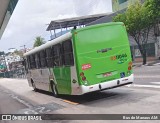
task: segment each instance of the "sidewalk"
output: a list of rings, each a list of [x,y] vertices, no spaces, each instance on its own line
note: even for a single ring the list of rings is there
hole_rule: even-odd
[[[147,61],[147,64],[143,65],[142,62],[133,62],[133,67],[137,67],[146,66],[153,66],[155,64],[160,63],[160,60],[155,60],[157,61],[153,60],[155,61]]]

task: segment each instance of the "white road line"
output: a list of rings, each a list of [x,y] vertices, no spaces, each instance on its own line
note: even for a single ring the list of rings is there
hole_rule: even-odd
[[[149,76],[144,75],[146,76],[141,75],[143,76],[136,75],[133,77],[138,78],[143,78],[141,77],[146,78],[160,78],[160,76],[159,75]]]
[[[130,85],[125,85],[128,87],[139,87],[152,88],[160,88],[160,86],[154,85],[141,85],[137,84],[134,84]]]
[[[155,65],[153,66],[160,65],[160,63],[157,63],[152,65]]]
[[[155,84],[160,85],[160,82],[149,82]]]

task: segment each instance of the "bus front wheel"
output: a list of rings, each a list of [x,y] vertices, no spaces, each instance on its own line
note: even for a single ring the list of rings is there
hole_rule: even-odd
[[[36,92],[37,90],[36,86],[33,80],[31,80],[32,86],[34,91]]]
[[[52,92],[54,97],[58,97],[59,96],[58,93],[56,85],[53,83],[51,85]]]

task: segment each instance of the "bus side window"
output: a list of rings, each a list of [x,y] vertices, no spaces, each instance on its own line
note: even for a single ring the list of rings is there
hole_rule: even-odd
[[[42,68],[46,67],[47,64],[45,63],[47,63],[46,58],[46,54],[45,50],[42,50],[40,53],[40,58],[41,66]]]
[[[62,66],[62,51],[61,44],[56,44],[58,45],[53,46],[53,54],[54,52],[53,57],[54,61],[53,59],[54,63],[54,66]]]
[[[64,42],[63,41],[62,47],[63,45],[63,55],[64,61],[64,65],[69,66],[70,66],[74,65],[73,52],[72,44],[71,40],[69,40]]]
[[[31,66],[32,69],[36,68],[35,55],[34,54],[30,56],[30,60]]]
[[[30,56],[27,57],[28,68],[31,69],[31,67]]]
[[[46,52],[47,66],[49,67],[53,67],[53,54],[51,46],[50,48],[48,48],[47,47]]]
[[[41,68],[40,58],[40,54],[38,53],[35,54],[36,67],[37,68]]]
[[[24,65],[26,73],[28,73],[28,66],[27,59],[24,59]]]

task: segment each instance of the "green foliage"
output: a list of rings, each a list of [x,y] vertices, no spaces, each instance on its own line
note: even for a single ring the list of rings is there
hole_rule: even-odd
[[[14,54],[21,56],[19,57],[23,57],[23,52],[19,50],[20,51],[16,50],[15,49]]]
[[[155,3],[158,1],[160,1],[160,0],[146,0],[147,1],[143,4],[138,0],[135,3],[130,5],[127,9],[125,13],[119,14],[113,18],[113,21],[118,22],[123,22],[125,24],[127,31],[135,40],[141,53],[143,57],[143,64],[146,64],[146,46],[148,39],[148,35],[151,28],[151,27],[155,21],[155,20],[157,17],[156,13],[157,14],[159,14],[159,10],[158,12],[157,9],[153,9],[154,7],[158,7],[158,8],[160,7],[154,4],[158,4],[160,3]],[[157,1],[155,2],[153,1]]]
[[[131,36],[135,36],[138,33],[140,33],[140,31],[145,29],[149,27],[150,27],[151,19],[150,20],[150,15],[148,15],[148,9],[142,5],[138,0],[135,4],[130,5],[125,13],[121,14],[118,15],[113,18],[113,21],[118,21],[123,22],[126,26],[126,28],[128,32]]]
[[[151,19],[152,17],[153,22],[156,23],[157,23],[158,20],[160,20],[160,0],[146,0],[144,6],[148,9],[148,13],[150,17]]]
[[[40,37],[42,36],[37,36],[34,41],[36,41],[34,43],[34,47],[37,47],[45,43],[44,38]]]
[[[156,37],[157,39],[157,36],[160,36],[160,30],[158,24],[160,24],[160,0],[146,0],[145,5],[146,9],[147,7],[148,13],[148,14],[152,20],[152,24],[154,29],[154,34]],[[159,44],[159,42],[156,43]]]

